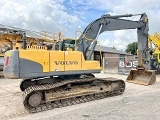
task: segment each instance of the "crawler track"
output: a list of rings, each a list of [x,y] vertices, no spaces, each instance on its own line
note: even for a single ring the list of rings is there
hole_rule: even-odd
[[[23,94],[23,102],[24,106],[30,113],[34,113],[49,110],[55,108],[63,107],[72,105],[82,103],[99,99],[102,99],[108,97],[119,95],[123,93],[125,89],[125,83],[123,80],[112,78],[107,78],[103,79],[97,78],[87,78],[83,79],[75,79],[67,80],[55,83],[42,85],[36,85],[26,88]],[[115,83],[119,85],[118,89],[111,88],[113,89],[109,90],[104,90],[94,91],[96,90],[90,91],[86,91],[88,92],[84,94],[79,93],[79,94],[75,92],[77,94],[70,96],[63,95],[60,97],[56,98],[51,101],[45,101],[45,97],[44,92],[48,91],[52,91],[54,90],[53,94],[59,92],[62,94],[61,91],[64,92],[64,90],[62,90],[62,86],[65,86],[69,84],[79,84],[89,82],[89,83],[100,82],[106,83],[104,84],[110,88],[112,87],[112,83]],[[28,103],[29,96],[36,92],[40,92],[43,93],[42,96],[43,100],[39,106],[33,107]],[[90,88],[94,89],[95,87],[95,90],[97,86],[93,86]],[[80,86],[76,87],[76,89],[80,88]]]

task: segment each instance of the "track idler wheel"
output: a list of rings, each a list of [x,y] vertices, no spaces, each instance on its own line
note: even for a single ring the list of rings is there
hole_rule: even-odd
[[[33,107],[35,107],[41,104],[42,100],[42,94],[39,92],[35,92],[29,96],[28,99],[28,104]]]
[[[27,80],[23,80],[20,84],[20,90],[23,91],[29,87],[34,85],[34,82],[29,79],[25,79]]]

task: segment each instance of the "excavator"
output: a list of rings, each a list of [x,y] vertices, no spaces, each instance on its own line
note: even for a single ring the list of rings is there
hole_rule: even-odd
[[[154,35],[150,35],[148,36],[148,40],[149,48],[153,49],[152,48],[152,42],[154,44],[155,48],[154,52],[153,53],[153,58],[157,58],[158,60],[159,65],[160,63],[160,35],[156,32],[155,31]]]
[[[109,31],[125,29],[137,29],[138,41],[138,66],[136,70],[132,70],[127,81],[134,83],[138,83],[146,85],[150,85],[156,82],[155,70],[149,70],[150,62],[150,51],[148,48],[148,42],[147,38],[148,32],[148,17],[144,12],[143,14],[137,14],[140,15],[140,20],[135,21],[124,19],[124,17],[129,17],[136,16],[131,14],[119,15],[112,16],[108,14],[107,15],[103,15],[89,24],[82,33],[78,39],[63,38],[63,40],[60,36],[56,43],[57,47],[55,47],[56,49],[45,50],[39,49],[35,50],[27,48],[25,32],[21,32],[23,43],[23,49],[10,50],[5,53],[5,63],[3,71],[5,78],[19,78],[23,79],[20,84],[20,88],[23,93],[23,102],[24,106],[30,113],[34,113],[43,111],[59,107],[62,107],[85,102],[104,98],[123,94],[125,90],[125,81],[121,79],[117,78],[96,78],[93,73],[100,73],[102,69],[99,61],[91,59],[95,48],[98,43],[97,39],[100,34],[106,31]]]

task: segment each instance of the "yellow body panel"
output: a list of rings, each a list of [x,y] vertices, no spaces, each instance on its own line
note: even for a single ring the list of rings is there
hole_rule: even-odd
[[[49,51],[45,50],[19,50],[19,57],[22,58],[36,62],[42,65],[43,67],[43,72],[49,72]]]
[[[86,61],[84,58],[82,53],[82,70],[86,70],[95,69],[101,69],[100,66],[100,65],[99,61],[94,61],[92,60]]]
[[[24,59],[32,61],[40,64],[43,68],[43,72],[63,71],[69,71],[92,70],[98,70],[102,69],[100,67],[99,61],[90,61],[92,60],[86,61],[84,58],[82,52],[76,51],[57,51],[39,50],[34,50],[30,49],[32,50],[19,50],[19,57]]]
[[[50,71],[64,71],[64,65],[62,65],[59,63],[56,64],[55,61],[58,61],[56,62],[60,61],[64,61],[64,52],[62,51],[50,51],[50,59],[49,57],[50,61]]]
[[[65,51],[65,55],[64,53],[65,57],[65,61],[66,61],[65,67],[65,71],[70,70],[81,70],[81,62],[82,64],[81,59],[82,59],[81,56],[82,58],[82,53],[77,51]]]
[[[97,69],[101,69],[100,66],[99,61],[86,61],[82,62],[82,70],[90,70],[95,69],[93,70]]]

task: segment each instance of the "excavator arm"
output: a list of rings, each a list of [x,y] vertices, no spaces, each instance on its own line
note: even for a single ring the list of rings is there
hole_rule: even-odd
[[[148,23],[148,18],[146,14],[144,12],[143,14],[139,14],[141,15],[140,20],[136,21],[122,19],[122,17],[130,17],[135,16],[131,14],[123,15],[112,16],[108,15],[104,15],[101,17],[90,23],[85,29],[82,34],[77,41],[78,50],[83,52],[84,55],[87,60],[91,59],[94,49],[97,43],[97,42],[93,40],[96,40],[100,34],[106,31],[120,30],[127,29],[136,29],[137,27],[138,45],[138,66],[142,68],[143,64],[146,64],[149,63],[148,40],[148,30],[149,32]],[[90,39],[94,39],[92,40],[87,40],[87,38]]]

